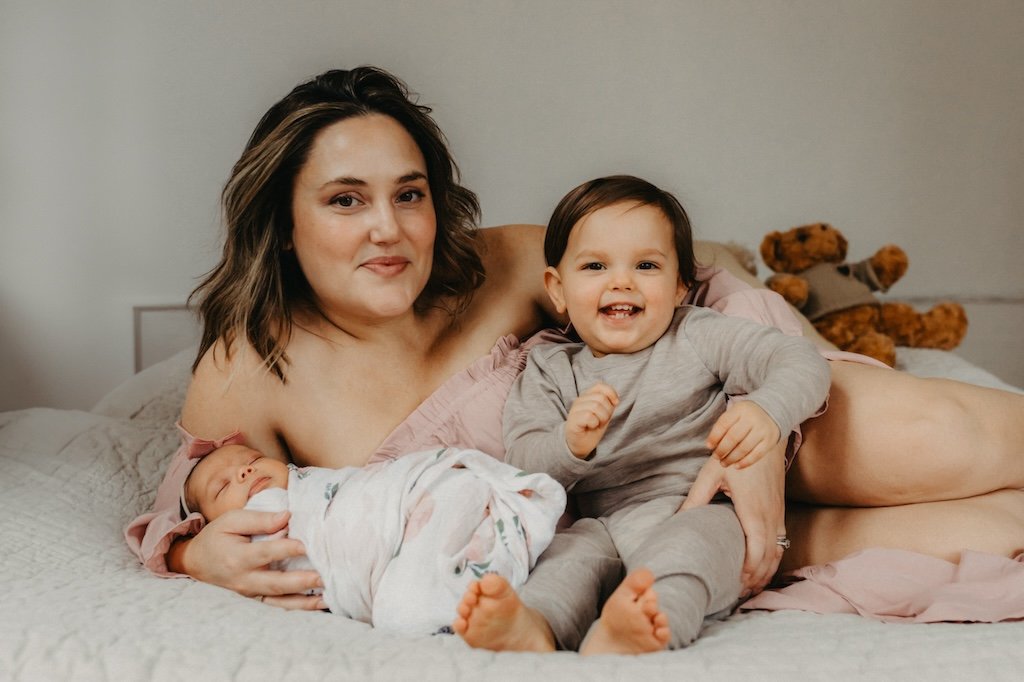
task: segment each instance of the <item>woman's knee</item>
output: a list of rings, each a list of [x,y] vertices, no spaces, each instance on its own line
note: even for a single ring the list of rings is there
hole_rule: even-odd
[[[1014,395],[945,379],[919,378],[893,371],[840,362],[833,363],[833,389],[828,412],[804,425],[804,441],[786,483],[790,498],[813,503],[859,506],[879,506],[968,497],[1015,485],[1024,479],[1024,460],[1017,449],[1024,438],[1024,424]]]
[[[914,409],[913,417],[896,426],[906,430],[908,446],[918,448],[922,451],[958,451],[965,456],[961,459],[969,460],[967,451],[963,450],[976,444],[983,435],[981,418],[971,408],[970,404],[956,388],[963,385],[940,379],[921,379],[921,390],[916,392],[918,399],[912,402]]]
[[[921,398],[905,414],[906,418],[896,420],[890,428],[898,430],[902,464],[892,464],[892,485],[906,493],[904,500],[890,498],[888,503],[937,501],[975,496],[1008,486],[1014,473],[1006,458],[1006,437],[994,424],[986,396],[975,387],[944,379],[920,379],[921,389],[915,393]]]

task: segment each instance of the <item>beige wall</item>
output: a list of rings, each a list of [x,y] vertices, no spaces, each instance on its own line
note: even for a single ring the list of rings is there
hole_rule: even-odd
[[[866,255],[884,242],[900,242],[911,255],[911,270],[893,294],[1023,298],[1024,214],[1024,2],[1004,1],[868,0],[623,1],[571,0],[397,2],[393,0],[318,2],[0,0],[0,409],[37,405],[86,408],[132,372],[132,306],[180,302],[217,257],[217,192],[259,114],[298,81],[326,68],[373,62],[399,73],[431,105],[452,143],[468,184],[480,193],[487,223],[543,221],[560,194],[586,178],[612,172],[638,173],[676,191],[691,211],[699,236],[756,245],[765,231],[828,219],[849,234],[853,258]],[[1018,304],[997,315],[1001,334],[1022,338],[1024,314]],[[1023,362],[1004,353],[999,367],[1024,384]]]

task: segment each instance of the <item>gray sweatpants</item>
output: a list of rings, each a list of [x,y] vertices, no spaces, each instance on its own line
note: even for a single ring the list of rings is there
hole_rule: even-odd
[[[606,517],[581,519],[568,529],[558,533],[538,562],[520,592],[523,602],[545,616],[561,649],[576,650],[599,615],[602,604],[628,572],[644,566],[653,572],[659,607],[668,617],[671,630],[670,648],[684,647],[698,637],[706,616],[718,615],[736,605],[741,589],[740,577],[745,550],[744,534],[730,503],[716,503],[685,511],[677,511],[685,496],[667,496],[621,509]]]

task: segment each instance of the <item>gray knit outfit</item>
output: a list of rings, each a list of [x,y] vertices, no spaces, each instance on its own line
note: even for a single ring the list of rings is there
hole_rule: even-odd
[[[730,609],[741,594],[740,575],[745,549],[744,535],[730,504],[720,503],[682,512],[677,511],[709,454],[704,442],[717,418],[726,410],[727,396],[743,395],[763,408],[784,434],[817,411],[825,401],[831,381],[827,363],[807,339],[783,335],[778,330],[702,308],[679,307],[668,330],[654,345],[632,354],[595,357],[583,343],[540,345],[531,351],[526,368],[512,389],[503,414],[508,463],[528,471],[549,473],[573,494],[582,518],[555,539],[536,566],[521,594],[523,602],[545,615],[561,648],[576,649],[598,616],[601,605],[627,571],[644,566],[654,572],[660,608],[668,615],[672,634],[670,648],[685,646],[698,636],[705,616]],[[568,409],[579,394],[601,380],[617,390],[619,401],[605,435],[591,456],[581,460],[570,452],[563,436]]]

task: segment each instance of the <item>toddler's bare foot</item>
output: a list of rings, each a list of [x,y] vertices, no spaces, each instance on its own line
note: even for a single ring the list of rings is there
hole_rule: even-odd
[[[638,569],[628,574],[604,604],[599,620],[595,623],[580,649],[580,655],[611,654],[637,654],[663,650],[669,642],[670,630],[667,616],[658,607],[656,594],[653,588],[654,576],[649,569]]]
[[[470,584],[457,608],[457,616],[452,625],[453,630],[471,646],[496,651],[521,651],[550,652],[555,650],[553,634],[543,616],[525,605],[504,578],[493,574],[489,574]]]

